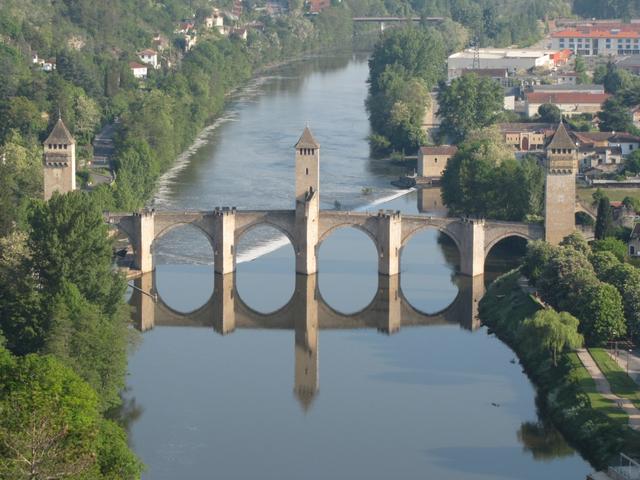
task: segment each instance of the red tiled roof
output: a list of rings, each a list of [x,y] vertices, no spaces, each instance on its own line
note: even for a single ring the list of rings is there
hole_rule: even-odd
[[[640,38],[640,32],[638,27],[631,29],[627,24],[621,28],[619,27],[613,29],[605,30],[600,27],[594,28],[566,29],[552,33],[552,38],[635,38]]]
[[[140,55],[144,55],[149,56],[157,55],[157,52],[151,49],[145,49],[137,53]]]
[[[457,146],[445,145],[439,146],[424,146],[419,149],[423,155],[455,155],[458,149]]]
[[[538,104],[550,103],[555,104],[602,104],[611,96],[608,94],[599,94],[575,92],[557,92],[553,93],[541,92],[533,92],[526,94],[526,99],[529,103]]]
[[[135,69],[145,68],[145,69],[149,68],[145,65],[135,62],[130,62],[129,64],[130,68]]]

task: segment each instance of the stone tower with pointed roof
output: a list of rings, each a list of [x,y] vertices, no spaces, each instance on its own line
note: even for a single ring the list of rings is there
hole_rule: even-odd
[[[296,199],[300,201],[310,190],[319,193],[319,166],[320,146],[313,136],[308,126],[306,126],[301,136],[295,146],[296,154],[295,163],[296,161]]]
[[[317,269],[315,248],[318,242],[319,205],[319,170],[320,146],[313,136],[307,125],[295,146],[295,171],[296,177],[295,184],[296,206],[295,220],[296,242],[294,246],[296,257],[296,273],[308,275],[315,273]]]
[[[49,200],[55,191],[62,193],[66,193],[76,189],[76,164],[75,141],[63,122],[61,118],[59,118],[49,136],[44,143],[44,196],[45,200]]]
[[[558,244],[568,235],[574,232],[575,226],[576,175],[578,167],[578,153],[576,145],[567,131],[565,125],[561,122],[546,149],[545,200],[545,240],[552,244]]]

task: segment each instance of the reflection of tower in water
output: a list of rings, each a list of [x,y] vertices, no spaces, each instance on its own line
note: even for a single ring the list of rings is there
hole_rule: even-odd
[[[294,310],[296,316],[294,320],[295,330],[295,359],[294,392],[304,411],[308,411],[315,398],[319,388],[318,361],[318,321],[317,278],[315,274],[306,276],[298,275],[294,300],[297,304]],[[306,285],[301,285],[302,281]]]
[[[460,277],[456,280],[459,290],[457,297],[449,307],[435,314],[426,314],[415,309],[405,300],[400,287],[400,275],[379,275],[377,294],[371,303],[361,311],[351,315],[344,315],[334,310],[323,301],[318,290],[316,275],[296,275],[295,293],[289,303],[274,313],[265,314],[251,310],[240,298],[235,287],[234,274],[215,274],[213,295],[206,304],[189,313],[181,313],[170,308],[155,292],[155,273],[148,273],[136,279],[130,301],[133,324],[139,330],[144,332],[159,326],[208,327],[222,335],[229,334],[238,328],[251,329],[283,329],[294,330],[294,394],[305,412],[311,408],[319,390],[319,358],[318,343],[319,329],[352,329],[373,328],[385,334],[394,334],[404,327],[459,324],[464,329],[473,331],[480,327],[478,316],[478,303],[484,292],[484,279],[482,275],[474,277]]]

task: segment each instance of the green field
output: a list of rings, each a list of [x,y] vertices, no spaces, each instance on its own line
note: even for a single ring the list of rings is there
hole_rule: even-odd
[[[621,201],[628,196],[640,200],[640,188],[601,188],[601,191],[608,197],[610,201]],[[590,205],[593,203],[593,194],[598,189],[594,188],[589,188],[579,187],[577,190],[577,195],[583,203]]]

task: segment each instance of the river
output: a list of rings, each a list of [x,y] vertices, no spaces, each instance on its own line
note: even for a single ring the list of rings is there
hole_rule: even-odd
[[[134,317],[144,334],[130,357],[125,400],[131,445],[147,466],[144,479],[358,479],[584,479],[590,467],[537,412],[534,389],[509,349],[474,320],[473,311],[488,277],[474,282],[456,275],[458,256],[453,243],[428,230],[416,235],[403,251],[399,286],[377,275],[376,248],[363,232],[340,228],[320,246],[318,278],[295,276],[293,248],[276,232],[266,227],[254,229],[239,242],[236,290],[213,275],[211,248],[201,233],[186,227],[174,230],[156,242],[156,273],[141,280],[145,289],[155,288],[160,298],[150,312],[138,305]],[[344,55],[302,60],[260,76],[231,99],[228,110],[163,177],[152,205],[158,209],[210,209],[218,205],[245,208],[293,208],[293,146],[307,122],[321,145],[321,204],[324,209],[386,209],[441,214],[434,192],[398,192],[388,183],[402,171],[383,161],[370,159],[367,141],[369,127],[364,105],[368,70],[365,56]],[[497,273],[512,264],[509,255],[498,251],[488,260],[487,271]],[[235,302],[234,317],[229,317],[224,298]]]

